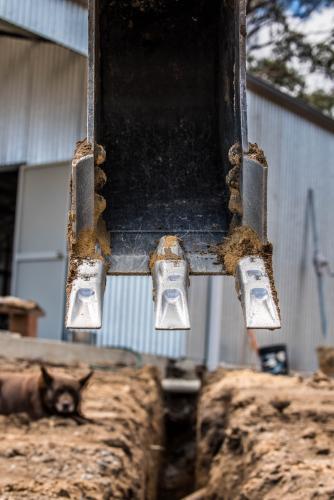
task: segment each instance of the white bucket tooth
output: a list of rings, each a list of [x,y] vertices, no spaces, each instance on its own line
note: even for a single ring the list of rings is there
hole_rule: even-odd
[[[246,324],[246,328],[261,329],[277,329],[281,327],[280,317],[278,311],[277,305],[273,297],[269,278],[266,272],[263,259],[259,257],[248,257],[241,258],[238,264],[236,276],[236,286],[239,298],[241,302]]]
[[[182,249],[177,239],[172,237],[165,236],[160,239],[156,252],[156,259],[152,269],[154,292],[153,296],[155,304],[155,329],[160,330],[177,330],[190,329],[190,323],[188,305],[187,292],[189,284],[189,271],[188,264],[184,257]]]
[[[66,328],[71,329],[101,329],[102,323],[103,295],[106,279],[105,267],[103,261],[99,259],[85,259],[80,261],[76,271],[76,275],[71,284],[71,288],[68,301],[68,306],[66,322]]]

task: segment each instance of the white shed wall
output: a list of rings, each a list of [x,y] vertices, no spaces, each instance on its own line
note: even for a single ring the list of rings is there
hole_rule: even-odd
[[[33,164],[62,161],[68,161],[72,156],[75,142],[85,136],[86,118],[86,58],[78,55],[67,49],[46,42],[19,40],[7,37],[1,37],[0,64],[0,110],[0,164],[24,163]]]
[[[69,50],[50,43],[1,37],[0,64],[0,167],[15,164],[28,164],[20,169],[20,183],[17,200],[15,243],[13,266],[12,293],[22,297],[37,300],[47,314],[39,323],[39,336],[58,339],[63,335],[64,297],[64,282],[66,262],[66,246],[65,239],[68,204],[70,163],[76,141],[85,136],[86,122],[86,58],[78,55]]]
[[[312,244],[310,230],[306,241],[305,229],[306,201],[308,187],[314,189],[317,218],[321,244],[323,253],[334,266],[334,233],[331,228],[332,217],[334,213],[334,135],[289,111],[253,93],[248,92],[248,101],[249,140],[257,143],[264,149],[269,165],[268,206],[268,225],[269,239],[274,243],[274,268],[282,315],[282,330],[274,332],[259,332],[257,336],[260,345],[284,342],[288,344],[291,368],[303,370],[311,370],[317,367],[315,348],[320,344],[324,344],[321,333],[316,279],[312,261]],[[223,284],[223,311],[221,353],[221,360],[233,363],[251,362],[256,359],[245,346],[245,336],[241,311],[234,289],[234,280],[228,277]],[[328,277],[325,282],[326,306],[329,325],[328,343],[334,344],[334,280]]]

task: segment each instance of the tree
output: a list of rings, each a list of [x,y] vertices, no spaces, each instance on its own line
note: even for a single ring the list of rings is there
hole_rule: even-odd
[[[292,19],[297,18],[305,20],[314,12],[322,8],[334,6],[334,0],[247,0],[248,32],[248,71],[272,83],[279,88],[297,97],[301,98],[322,111],[334,117],[334,27],[315,42],[311,41],[307,33],[293,27]],[[320,74],[326,84],[323,88],[309,89],[307,74]]]

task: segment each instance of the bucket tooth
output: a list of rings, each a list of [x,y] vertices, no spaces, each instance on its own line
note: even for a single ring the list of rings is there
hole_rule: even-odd
[[[177,238],[173,236],[164,236],[160,240],[153,258],[152,273],[154,291],[153,292],[153,297],[155,305],[155,329],[160,330],[182,330],[190,329],[190,325],[187,294],[189,283],[189,268],[182,249]]]
[[[265,269],[265,265],[263,259],[259,257],[248,257],[240,259],[238,264],[236,276],[236,286],[239,298],[241,302],[246,324],[246,328],[263,329],[277,329],[281,327],[280,319],[277,306],[274,299],[268,275]]]
[[[101,329],[102,321],[103,296],[106,279],[105,267],[103,261],[99,259],[83,259],[78,263],[75,277],[70,284],[71,288],[69,293],[66,323],[66,328],[71,329]]]

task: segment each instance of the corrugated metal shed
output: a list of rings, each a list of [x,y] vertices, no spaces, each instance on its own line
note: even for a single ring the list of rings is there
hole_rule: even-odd
[[[104,309],[103,327],[102,334],[98,333],[98,341],[100,345],[108,345],[131,348],[140,352],[173,357],[185,356],[186,352],[186,333],[177,331],[163,332],[155,332],[153,326],[153,316],[152,287],[151,280],[144,276],[133,276],[119,277],[108,277]]]
[[[189,305],[193,321],[191,331],[154,331],[152,291],[152,280],[145,276],[108,276],[104,304],[104,313],[102,331],[97,333],[98,345],[124,347],[147,353],[175,358],[189,356],[195,360],[202,361],[205,350],[205,334],[208,306],[207,280],[195,277],[191,278]]]
[[[48,43],[2,37],[0,56],[0,106],[1,110],[0,121],[0,164],[26,163],[30,164],[68,160],[72,155],[75,142],[85,136],[86,118],[86,59],[77,55],[70,50]]]
[[[250,141],[259,143],[266,153],[269,164],[268,209],[268,220],[269,236],[274,245],[274,270],[281,303],[282,323],[282,330],[275,332],[263,332],[258,334],[259,343],[263,345],[284,342],[288,343],[291,367],[307,371],[317,367],[315,348],[322,343],[316,280],[312,260],[312,245],[309,230],[308,239],[305,232],[307,189],[314,188],[316,208],[322,251],[334,266],[334,234],[331,228],[332,216],[334,212],[334,167],[333,163],[334,147],[334,135],[325,129],[253,92],[248,92],[249,108],[248,112]],[[223,290],[223,313],[221,355],[222,360],[233,363],[249,362],[255,359],[245,347],[245,337],[240,307],[236,298],[233,279],[224,279]],[[334,299],[334,280],[328,277],[326,281],[326,304],[330,329],[328,343],[334,344],[334,311],[332,306]]]
[[[55,42],[83,55],[87,55],[88,40],[87,17],[87,9],[82,5],[76,2],[68,0],[0,0],[0,18],[8,23]]]

